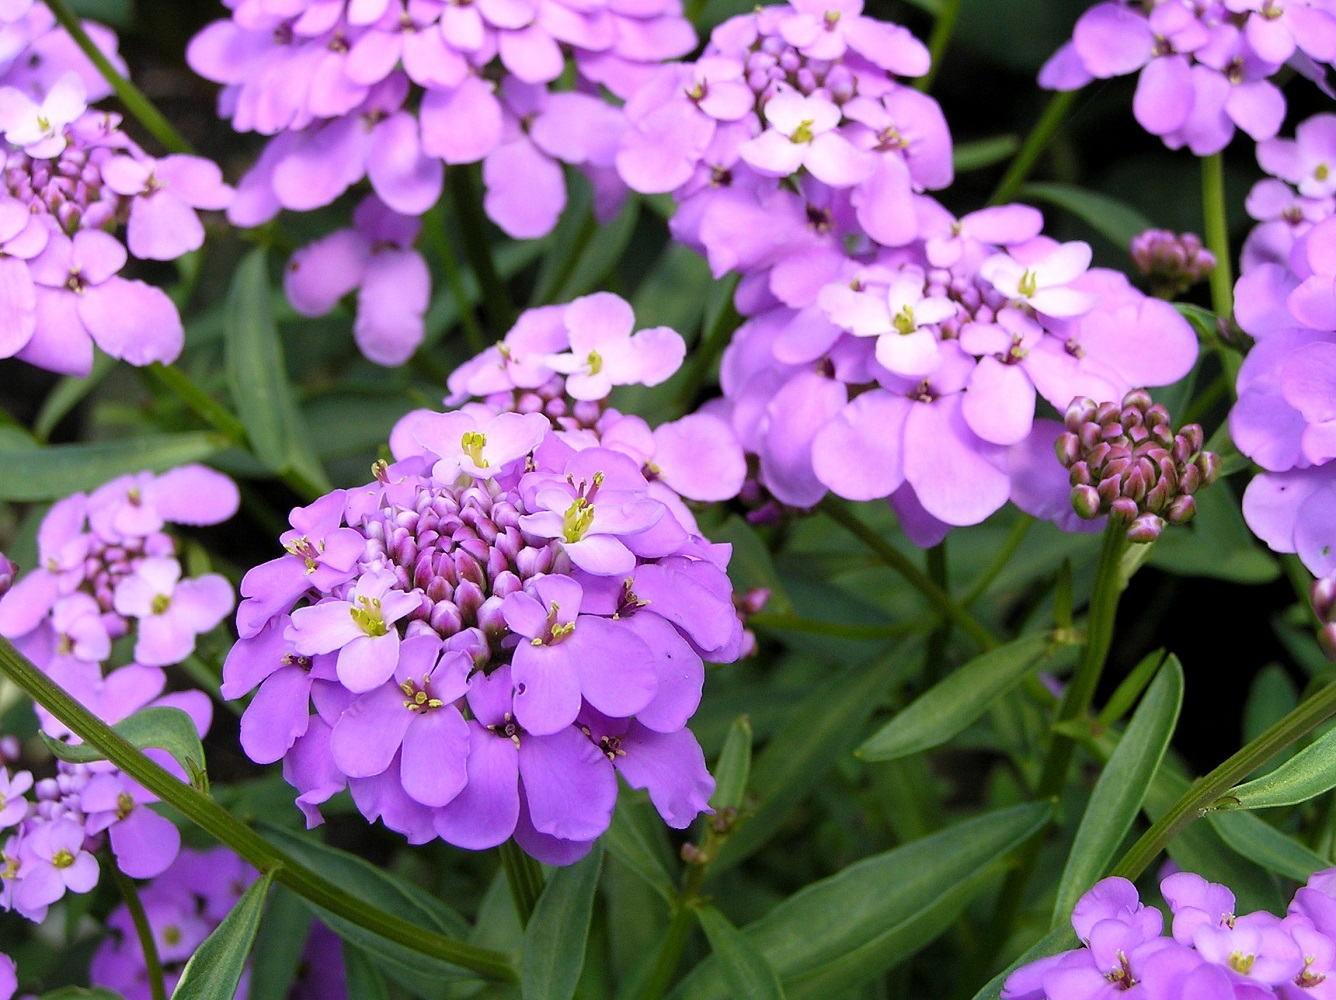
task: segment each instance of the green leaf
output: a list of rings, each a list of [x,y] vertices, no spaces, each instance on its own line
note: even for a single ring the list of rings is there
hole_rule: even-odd
[[[1097,723],[1100,728],[1107,728],[1119,720],[1135,703],[1150,682],[1158,673],[1166,657],[1165,649],[1160,648],[1146,655],[1123,679],[1105,704],[1098,717]]]
[[[312,923],[311,913],[300,896],[280,885],[271,891],[253,950],[248,1000],[286,1000],[297,975]]]
[[[741,931],[748,942],[769,963],[781,979],[789,996],[832,996],[865,982],[913,954],[952,924],[968,901],[996,871],[996,862],[1048,824],[1052,812],[1048,803],[1036,803],[990,812],[923,839],[855,863],[832,876],[808,885]],[[736,995],[717,956],[702,962],[679,986],[673,996],[682,1000],[722,1000]]]
[[[1095,786],[1075,836],[1059,886],[1052,921],[1055,927],[1067,921],[1078,899],[1103,875],[1139,811],[1141,804],[1173,736],[1183,697],[1184,679],[1178,658],[1169,656],[1133,716]]]
[[[1009,966],[975,994],[972,1000],[997,1000],[1003,985],[1012,972],[1023,965],[1078,947],[1079,943],[1072,928],[1068,925],[1056,927],[1028,949]]]
[[[1332,729],[1285,763],[1260,778],[1236,786],[1211,808],[1222,811],[1253,809],[1292,805],[1306,801],[1336,787],[1336,729]]]
[[[632,816],[631,811],[634,807],[632,795],[620,794],[610,825],[600,839],[606,848],[620,861],[633,871],[650,886],[667,902],[671,903],[676,898],[672,879],[652,845],[647,841]]]
[[[1257,817],[1244,811],[1225,814],[1208,814],[1210,824],[1226,845],[1247,859],[1267,870],[1299,882],[1306,882],[1313,872],[1331,866],[1329,861]]]
[[[121,993],[102,987],[94,987],[88,988],[77,986],[65,986],[41,995],[39,1000],[125,1000]]]
[[[1218,337],[1218,318],[1215,313],[1203,307],[1188,303],[1174,302],[1174,307],[1189,323],[1193,328],[1199,339],[1206,343],[1213,343]]]
[[[347,988],[347,997],[359,1000],[390,1000],[391,995],[384,975],[360,948],[345,943],[343,950]]]
[[[229,1000],[235,995],[260,923],[266,895],[275,874],[272,869],[250,886],[219,925],[196,950],[187,963],[172,996],[172,1000]]]
[[[696,916],[709,942],[714,956],[723,965],[723,974],[728,983],[732,996],[760,1000],[784,1000],[784,990],[775,971],[751,942],[718,910],[707,904],[695,908]]]
[[[417,886],[400,879],[356,856],[326,845],[310,837],[259,822],[256,831],[280,849],[347,892],[375,906],[454,939],[463,941],[469,933],[468,925],[455,911]],[[466,970],[392,942],[309,902],[311,910],[340,937],[363,949],[392,977],[423,997],[442,997],[449,981],[476,977]]]
[[[750,786],[760,805],[728,838],[710,868],[708,877],[716,877],[761,847],[777,829],[789,812],[820,783],[831,765],[851,753],[862,739],[865,725],[887,691],[918,663],[918,642],[900,642],[891,654],[851,668],[836,671],[795,708],[756,758],[751,769]]]
[[[989,167],[1011,157],[1017,150],[1020,144],[1018,136],[1008,134],[956,145],[953,154],[954,171],[959,174]]]
[[[1204,489],[1193,495],[1197,506],[1196,515],[1186,525],[1164,533],[1150,551],[1149,564],[1164,571],[1184,576],[1206,577],[1247,584],[1267,583],[1280,577],[1280,568],[1276,559],[1256,542],[1243,519],[1238,504],[1228,489]]]
[[[0,500],[25,501],[52,500],[91,490],[119,476],[145,470],[159,472],[185,464],[204,460],[230,445],[225,438],[210,432],[189,432],[174,434],[146,434],[123,440],[85,444],[60,445],[40,448],[7,439],[0,439],[0,467],[6,471],[0,478]]]
[[[569,1000],[574,994],[584,960],[594,900],[602,863],[602,846],[596,842],[589,855],[576,864],[557,869],[548,880],[525,931],[521,965],[523,1000]]]
[[[119,361],[98,350],[95,355],[91,372],[86,377],[65,376],[45,398],[34,422],[34,433],[44,440],[48,438],[59,422],[69,413],[117,367]]]
[[[717,811],[741,808],[750,772],[752,753],[752,730],[748,716],[742,715],[737,718],[730,728],[714,770],[716,787],[709,804]]]
[[[192,785],[204,793],[208,791],[205,757],[200,737],[190,716],[180,709],[164,706],[152,706],[140,710],[111,727],[139,749],[156,748],[168,751],[184,769]],[[105,759],[104,754],[90,744],[71,745],[41,733],[42,740],[53,755],[68,763],[86,763]]]
[[[1067,184],[1045,182],[1025,184],[1021,189],[1018,198],[1045,201],[1075,215],[1120,248],[1126,249],[1134,236],[1152,227],[1150,220],[1138,211],[1125,203],[1105,195]]]
[[[332,489],[311,448],[306,428],[295,403],[287,373],[280,336],[271,308],[271,290],[265,251],[259,247],[248,254],[238,266],[229,295],[225,326],[225,360],[229,389],[255,455],[272,472],[295,471],[324,492]]]
[[[940,745],[963,730],[985,713],[990,705],[1037,668],[1044,659],[1051,641],[1049,633],[1025,636],[984,654],[955,670],[913,702],[858,748],[858,755],[868,761],[889,760]]]

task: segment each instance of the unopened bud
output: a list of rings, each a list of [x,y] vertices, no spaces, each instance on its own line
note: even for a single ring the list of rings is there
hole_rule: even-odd
[[[1130,542],[1143,544],[1152,542],[1158,538],[1164,526],[1164,521],[1157,515],[1149,513],[1144,513],[1137,516],[1127,528],[1126,536]]]
[[[1328,623],[1336,622],[1336,575],[1316,579],[1312,585],[1310,593],[1314,611],[1319,620]]]

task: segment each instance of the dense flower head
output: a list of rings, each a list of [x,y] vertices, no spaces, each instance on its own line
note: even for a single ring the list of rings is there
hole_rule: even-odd
[[[1316,224],[1336,212],[1336,117],[1324,112],[1311,117],[1298,125],[1293,139],[1276,137],[1257,144],[1257,158],[1260,166],[1270,176],[1256,183],[1246,199],[1248,214],[1258,222],[1246,239],[1240,257],[1241,270],[1246,272],[1265,262],[1287,267],[1296,241]]]
[[[1322,0],[1173,0],[1148,4],[1135,0],[1106,0],[1086,10],[1075,26],[1073,36],[1040,71],[1040,84],[1052,89],[1074,90],[1093,80],[1140,72],[1133,107],[1136,121],[1174,150],[1186,146],[1199,157],[1215,153],[1226,147],[1238,127],[1258,142],[1274,138],[1285,117],[1285,98],[1271,79],[1287,62],[1315,78],[1336,58],[1336,17]]]
[[[139,889],[140,899],[160,959],[166,991],[173,991],[188,960],[243,894],[259,874],[228,848],[221,846],[206,850],[183,849],[169,867]],[[150,1000],[149,975],[138,934],[124,903],[112,912],[106,923],[110,931],[92,958],[90,971],[91,985],[116,991],[127,1000]],[[249,996],[249,966],[242,976],[236,997]]]
[[[1164,299],[1173,299],[1209,276],[1216,266],[1216,259],[1210,251],[1205,249],[1200,238],[1192,233],[1177,234],[1169,230],[1151,229],[1138,234],[1131,243],[1130,254],[1139,271],[1150,280],[1152,294]]]
[[[1125,995],[1153,1000],[1182,1000],[1186,998],[1256,1000],[1316,1000],[1330,996],[1330,980],[1336,970],[1335,901],[1330,890],[1334,869],[1316,873],[1296,893],[1284,918],[1263,911],[1236,915],[1233,892],[1187,871],[1171,874],[1161,882],[1161,892],[1172,914],[1170,936],[1164,936],[1161,912],[1141,904],[1135,887],[1123,878],[1108,878],[1098,883],[1076,904],[1071,921],[1083,947],[1023,965],[1008,977],[1001,994],[1003,1000],[1084,1000]]]
[[[172,260],[203,245],[204,231],[195,210],[225,208],[233,196],[215,163],[193,156],[150,157],[123,133],[118,116],[87,109],[84,82],[72,71],[59,78],[39,103],[17,87],[0,87],[0,155],[4,155],[0,210],[0,266],[8,292],[0,305],[0,357],[13,356],[53,371],[84,376],[91,370],[94,344],[110,355],[137,365],[173,361],[182,349],[184,332],[176,307],[158,287],[118,276],[130,254],[143,259]],[[125,227],[124,243],[113,234]]]
[[[916,236],[912,192],[948,186],[953,176],[950,134],[937,102],[897,80],[928,72],[928,49],[902,27],[864,17],[859,0],[829,6],[801,0],[734,17],[717,27],[698,61],[664,67],[625,106],[629,123],[617,154],[617,168],[628,185],[641,192],[673,192],[682,206],[672,224],[675,237],[706,252],[718,273],[737,267],[731,258],[815,242],[803,234],[811,211],[823,217],[830,241],[857,236],[891,246],[903,245]]]
[[[293,511],[284,556],[251,570],[243,581],[237,620],[240,637],[224,668],[224,695],[234,697],[260,686],[242,720],[242,746],[260,763],[281,759],[310,822],[319,821],[318,805],[346,785],[362,812],[420,843],[437,836],[468,849],[493,846],[510,837],[539,859],[562,864],[581,857],[610,821],[618,771],[634,787],[645,788],[667,823],[682,828],[705,808],[713,784],[687,723],[701,696],[704,657],[722,663],[737,658],[744,638],[725,570],[729,547],[708,544],[674,493],[661,500],[637,459],[599,443],[587,428],[558,431],[548,415],[474,405],[455,412],[409,414],[392,436],[393,464],[377,463],[375,481]],[[604,351],[615,374],[638,369],[660,378],[659,362],[647,366],[640,347],[657,357],[654,330],[632,335],[629,307],[610,296],[592,296],[564,308],[567,342],[551,341],[542,364],[568,369],[567,387],[596,385],[602,368],[588,359]],[[563,322],[561,308],[542,319]]]
[[[737,333],[720,366],[724,403],[712,412],[727,415],[747,451],[757,456],[757,479],[776,500],[792,507],[811,507],[828,491],[853,500],[889,498],[911,538],[920,544],[935,545],[951,526],[979,523],[1012,497],[1030,512],[1063,519],[1052,498],[1067,495],[1058,465],[1041,455],[1056,435],[1050,423],[1034,419],[1039,397],[1062,409],[1077,395],[1119,398],[1138,384],[1167,384],[1187,374],[1196,358],[1196,337],[1169,304],[1146,297],[1117,272],[1090,267],[1090,248],[1079,242],[1060,244],[1040,234],[1043,219],[1035,209],[1017,205],[989,208],[958,219],[922,195],[915,200],[923,236],[907,246],[855,258],[842,254],[830,275],[773,270],[766,287],[744,280],[738,289],[745,311],[755,314]],[[1048,463],[1048,475],[1032,475],[1035,462]]]
[[[676,0],[652,0],[632,5],[545,0],[456,4],[434,0],[300,1],[276,6],[231,0],[232,18],[211,23],[192,41],[186,57],[197,73],[224,84],[218,107],[237,129],[275,136],[243,182],[231,215],[237,224],[254,226],[282,209],[307,210],[326,204],[364,177],[392,211],[420,216],[440,197],[445,166],[482,161],[488,215],[511,236],[529,239],[549,232],[566,202],[563,161],[589,172],[608,212],[620,201],[611,168],[622,116],[597,93],[600,85],[624,99],[657,62],[681,56],[695,46],[695,35]],[[574,88],[560,82],[569,56],[575,65]]]
[[[232,586],[219,573],[184,579],[173,539],[162,530],[166,524],[203,525],[221,522],[235,513],[239,500],[236,486],[224,475],[194,464],[159,475],[144,473],[120,477],[87,494],[76,494],[54,504],[38,531],[39,564],[0,598],[0,634],[12,640],[38,666],[61,677],[82,700],[94,699],[103,677],[99,665],[109,657],[112,640],[135,631],[134,656],[138,665],[157,667],[178,663],[193,651],[196,636],[215,627],[233,608]]]
[[[1125,526],[1129,540],[1148,543],[1158,537],[1165,524],[1181,524],[1191,519],[1197,511],[1193,494],[1219,477],[1219,457],[1202,449],[1204,437],[1200,425],[1190,423],[1174,434],[1166,407],[1153,402],[1145,390],[1133,390],[1120,403],[1098,403],[1087,397],[1075,399],[1064,414],[1067,432],[1059,437],[1055,445],[1058,458],[1070,472],[1072,506],[1081,517],[1090,520],[1108,515]]]

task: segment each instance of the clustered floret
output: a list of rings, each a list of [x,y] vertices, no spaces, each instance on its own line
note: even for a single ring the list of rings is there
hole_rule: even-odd
[[[241,742],[253,759],[265,763],[281,759],[310,823],[319,822],[318,806],[346,785],[362,812],[420,843],[436,837],[477,850],[510,838],[540,860],[565,864],[583,855],[610,821],[619,772],[632,787],[645,788],[666,822],[680,829],[706,808],[712,786],[700,748],[685,725],[700,700],[704,658],[726,663],[741,652],[742,632],[725,571],[729,548],[704,541],[679,498],[653,490],[644,462],[599,441],[596,426],[560,426],[534,405],[522,411],[473,405],[453,413],[410,413],[391,436],[395,463],[376,467],[376,481],[293,511],[285,555],[246,574],[237,621],[240,638],[224,668],[224,694],[232,698],[260,685],[242,720]],[[541,403],[506,374],[544,386],[565,369],[565,393],[591,398],[605,369],[614,381],[662,380],[680,364],[684,345],[670,329],[633,332],[627,304],[604,293],[524,317],[502,346],[467,368],[462,380],[511,400]],[[549,336],[541,357],[517,351],[527,330]],[[608,415],[602,399],[586,398],[587,416]]]
[[[1138,234],[1133,240],[1129,248],[1134,264],[1150,281],[1152,295],[1169,300],[1175,299],[1195,284],[1207,278],[1215,269],[1217,263],[1214,255],[1204,247],[1200,237],[1192,233],[1178,234],[1164,229],[1151,229]]]
[[[1224,1000],[1326,1000],[1336,983],[1336,868],[1315,873],[1295,894],[1283,919],[1265,911],[1236,915],[1233,891],[1188,872],[1177,872],[1164,879],[1159,887],[1172,915],[1171,936],[1164,937],[1161,911],[1141,904],[1135,886],[1123,878],[1108,878],[1098,883],[1076,903],[1071,922],[1083,947],[1021,966],[1005,981],[1002,1000],[1080,1000],[1127,995],[1153,1000]]]

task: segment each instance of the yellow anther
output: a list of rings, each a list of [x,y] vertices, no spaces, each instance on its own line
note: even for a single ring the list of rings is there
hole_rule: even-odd
[[[802,120],[790,137],[792,142],[796,144],[803,143],[811,143],[814,138],[812,127],[815,123],[815,120]]]
[[[489,463],[482,455],[482,450],[486,445],[486,436],[479,431],[471,430],[463,434],[461,440],[461,447],[472,463],[479,468],[487,468]]]
[[[372,637],[379,637],[388,634],[388,628],[381,610],[381,601],[377,598],[359,597],[358,601],[363,605],[362,609],[352,605],[349,610],[350,615],[355,623],[363,632]]]

